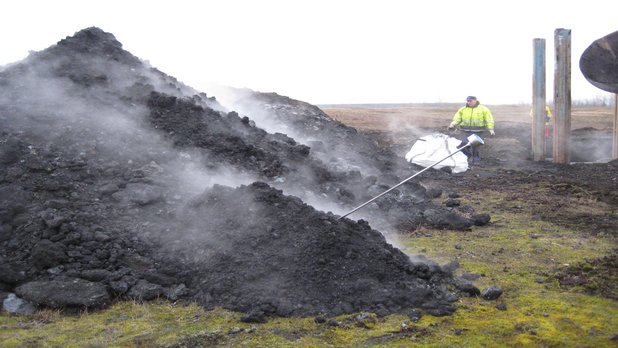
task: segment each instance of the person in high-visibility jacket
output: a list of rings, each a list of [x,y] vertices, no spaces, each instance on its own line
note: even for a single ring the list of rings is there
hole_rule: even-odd
[[[460,137],[463,143],[459,146],[464,146],[467,142],[467,138],[473,134],[481,135],[484,131],[489,131],[491,136],[495,136],[494,125],[495,125],[493,116],[490,110],[479,102],[475,96],[468,96],[466,99],[466,105],[458,109],[454,115],[452,121],[449,125],[449,129],[452,129],[457,126],[463,131]],[[477,147],[470,147],[462,151],[474,162],[479,162],[481,158],[479,148]]]
[[[552,113],[551,109],[549,105],[545,105],[545,115],[544,119],[545,121],[545,137],[549,137],[551,132],[551,123]],[[533,110],[530,110],[530,116],[533,116]]]

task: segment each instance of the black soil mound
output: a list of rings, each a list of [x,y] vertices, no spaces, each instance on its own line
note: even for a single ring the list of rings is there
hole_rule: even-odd
[[[388,244],[382,235],[363,222],[340,221],[335,215],[321,213],[295,197],[287,196],[263,183],[255,183],[236,189],[220,186],[192,199],[179,215],[181,233],[171,232],[162,236],[162,244],[167,254],[183,260],[191,288],[198,289],[196,296],[200,302],[210,306],[221,305],[243,311],[257,311],[276,315],[337,314],[368,310],[383,313],[417,307],[441,313],[450,311],[449,302],[456,299],[441,287],[450,276],[438,267],[425,264],[413,264],[404,253]]]
[[[242,91],[235,100],[243,111],[229,110],[219,102],[150,67],[124,49],[114,36],[97,28],[89,28],[0,71],[0,294],[11,292],[37,305],[61,308],[102,308],[117,298],[147,300],[158,297],[195,300],[208,307],[219,306],[249,312],[259,319],[264,315],[330,315],[370,309],[384,314],[419,307],[438,315],[451,313],[455,297],[447,290],[453,282],[450,273],[431,263],[416,264],[364,221],[354,222],[314,208],[319,203],[340,214],[388,189],[415,169],[350,128],[330,119],[316,107],[278,95]],[[431,202],[432,196],[419,184],[410,182],[366,208],[362,215],[375,226],[403,226],[411,230],[422,225],[466,230],[476,220]],[[297,140],[288,134],[267,131],[259,125],[271,118],[280,124],[289,122],[289,134],[310,134],[310,139]]]

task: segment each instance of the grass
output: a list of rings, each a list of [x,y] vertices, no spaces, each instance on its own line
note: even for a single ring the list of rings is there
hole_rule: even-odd
[[[275,318],[264,324],[249,324],[239,321],[242,315],[222,309],[206,310],[194,304],[181,305],[157,300],[145,304],[134,302],[119,302],[104,310],[75,316],[65,316],[56,311],[44,310],[29,316],[0,315],[0,347],[188,347],[211,346],[274,347],[347,347],[371,346],[408,347],[412,344],[419,347],[616,347],[618,342],[610,339],[618,333],[618,303],[614,300],[589,295],[575,288],[563,289],[549,277],[550,273],[589,258],[606,255],[617,243],[609,236],[593,236],[539,219],[525,205],[525,195],[521,196],[488,191],[482,193],[483,199],[467,200],[463,202],[492,215],[491,224],[465,232],[457,231],[422,229],[399,238],[402,249],[411,254],[422,254],[441,264],[456,261],[460,264],[458,274],[471,273],[481,275],[474,283],[480,290],[495,284],[505,291],[498,300],[488,301],[478,298],[463,297],[456,304],[458,309],[453,315],[445,317],[424,316],[416,322],[404,315],[392,315],[382,318],[370,313],[359,313],[332,318],[330,323],[318,323],[312,318]],[[496,304],[505,304],[506,310],[497,309]],[[479,197],[478,193],[463,196]]]

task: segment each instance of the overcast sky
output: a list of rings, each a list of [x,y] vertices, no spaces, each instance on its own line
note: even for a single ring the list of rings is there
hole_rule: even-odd
[[[613,96],[587,83],[579,68],[579,59],[584,50],[597,39],[618,30],[618,0],[561,1],[557,0],[514,1],[484,0],[402,1],[396,0],[286,0],[156,1],[116,0],[96,1],[40,0],[3,1],[0,25],[0,66],[24,59],[30,51],[40,51],[84,28],[95,26],[113,34],[125,49],[162,71],[207,94],[211,83],[275,93],[314,104],[438,102],[461,102],[468,95],[476,95],[484,104],[530,103],[532,91],[533,38],[546,39],[548,97],[553,96],[554,53],[554,33],[557,28],[571,29],[572,99],[579,100]]]

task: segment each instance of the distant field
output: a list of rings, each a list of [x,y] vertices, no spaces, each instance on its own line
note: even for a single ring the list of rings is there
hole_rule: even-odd
[[[446,104],[365,104],[343,105],[326,105],[319,107],[331,117],[345,124],[351,125],[359,130],[387,131],[409,126],[433,128],[446,127],[450,122],[454,113],[462,104]],[[571,109],[572,129],[588,127],[600,129],[612,129],[614,110],[613,106],[604,107],[590,106],[576,106]],[[530,106],[526,105],[488,105],[496,122],[496,129],[509,122],[526,123],[531,123]]]

